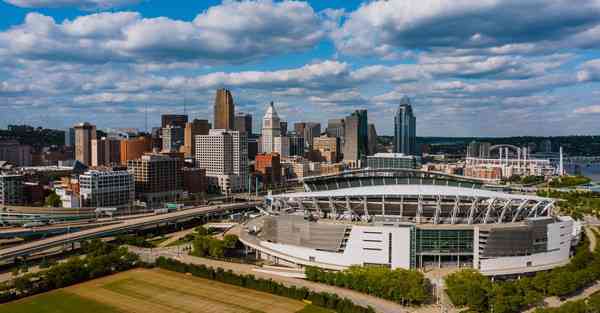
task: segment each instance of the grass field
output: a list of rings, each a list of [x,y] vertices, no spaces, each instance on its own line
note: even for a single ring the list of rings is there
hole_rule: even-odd
[[[326,310],[294,300],[265,293],[182,274],[156,269],[136,269],[51,292],[28,298],[0,306],[0,313],[19,313],[23,312],[50,313],[68,313],[83,312],[106,313],[190,312],[209,313],[329,313],[333,311]]]

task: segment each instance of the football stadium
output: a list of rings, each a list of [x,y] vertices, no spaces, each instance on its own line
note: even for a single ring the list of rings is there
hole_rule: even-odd
[[[581,226],[569,217],[555,215],[553,210],[555,199],[494,190],[480,181],[442,174],[413,170],[383,169],[373,170],[368,169],[333,175],[307,178],[303,180],[304,192],[270,195],[265,199],[264,208],[268,214],[248,222],[239,239],[258,257],[277,264],[296,267],[313,266],[334,270],[341,270],[353,265],[382,266],[393,268],[456,267],[473,267],[488,276],[515,275],[549,269],[568,263],[572,247],[578,240]]]

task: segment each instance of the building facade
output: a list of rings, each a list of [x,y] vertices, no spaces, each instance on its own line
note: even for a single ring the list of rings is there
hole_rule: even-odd
[[[409,97],[403,97],[400,102],[399,106],[394,119],[394,153],[402,153],[406,155],[414,155],[417,153],[416,144],[416,119],[413,113]]]
[[[81,198],[80,203],[82,207],[105,208],[128,209],[132,208],[135,197],[135,189],[134,178],[129,172],[124,170],[116,171],[103,171],[91,170],[79,176],[79,193]]]
[[[32,147],[28,145],[21,145],[18,141],[14,140],[4,140],[0,142],[0,161],[7,161],[17,166],[31,166],[33,162],[32,157]]]
[[[126,165],[128,161],[133,160],[140,159],[144,154],[152,151],[152,139],[149,137],[136,137],[138,138],[126,139],[120,141],[120,160],[121,164]]]
[[[322,161],[325,161],[329,163],[335,163],[339,161],[340,149],[340,141],[338,137],[330,137],[326,135],[325,136],[321,136],[313,139],[313,150],[319,153],[321,157]]]
[[[216,93],[215,101],[214,106],[214,118],[213,129],[220,129],[233,130],[235,125],[234,124],[234,103],[232,95],[230,91],[226,89],[218,89]]]
[[[245,133],[249,137],[252,133],[252,115],[248,113],[238,112],[235,114],[234,125],[234,130],[241,132],[239,133]]]
[[[186,157],[195,157],[195,136],[202,135],[207,135],[210,128],[208,120],[194,119],[191,123],[187,123],[185,127],[184,134],[184,144],[182,148],[182,151]]]
[[[161,128],[165,128],[169,126],[175,126],[183,128],[185,128],[185,126],[188,121],[188,116],[186,115],[174,114],[164,114],[162,115],[161,116]]]
[[[100,166],[114,164],[118,164],[120,161],[120,152],[121,144],[120,140],[116,139],[108,138],[104,137],[100,139],[94,139],[91,141],[92,149],[92,157],[91,166],[95,167]]]
[[[263,183],[267,185],[276,185],[280,184],[282,180],[281,175],[281,167],[280,158],[279,154],[275,153],[269,154],[260,154],[256,156],[255,163],[255,170],[260,173],[264,179]]]
[[[75,159],[88,166],[90,166],[92,162],[92,154],[91,141],[96,139],[96,126],[85,122],[86,123],[81,123],[74,126],[75,132]]]
[[[305,148],[305,143],[303,135],[295,132],[292,132],[288,134],[289,144],[289,156],[304,156]]]
[[[228,194],[234,192],[240,192],[246,190],[249,178],[248,167],[248,163],[247,138],[245,134],[241,134],[237,131],[226,130],[222,129],[211,129],[208,135],[204,135],[196,136],[196,165],[201,168],[205,169],[209,187],[214,190],[219,190],[223,193]]]
[[[279,137],[281,136],[280,125],[280,119],[274,107],[274,103],[270,102],[262,121],[261,142],[261,153],[270,153],[274,152],[275,146],[275,138]]]
[[[168,126],[162,129],[162,151],[168,152],[171,151],[179,151],[184,145],[184,128],[177,126],[168,125]]]
[[[184,160],[160,154],[145,154],[139,159],[128,161],[128,171],[134,176],[136,195],[141,201],[145,202],[147,207],[154,208],[162,206],[165,202],[174,201],[180,198],[183,193],[183,180],[181,172]]]
[[[0,205],[24,205],[24,177],[21,175],[14,175],[4,174],[0,176]]]
[[[366,167],[374,169],[415,169],[419,166],[415,156],[409,156],[401,154],[395,153],[379,153],[367,157],[367,162]]]

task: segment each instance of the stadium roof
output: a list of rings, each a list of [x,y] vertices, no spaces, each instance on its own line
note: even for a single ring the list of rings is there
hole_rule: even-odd
[[[429,185],[422,185],[412,184],[410,185],[388,185],[355,187],[321,191],[292,193],[273,195],[272,198],[295,198],[318,197],[333,197],[356,196],[384,196],[415,195],[430,195],[454,197],[459,196],[467,197],[490,198],[541,201],[550,201],[553,199],[529,195],[513,194],[493,191],[482,189],[470,188],[451,186]]]

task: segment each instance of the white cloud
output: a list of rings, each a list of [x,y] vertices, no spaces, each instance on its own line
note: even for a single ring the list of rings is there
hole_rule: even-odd
[[[588,106],[576,108],[574,112],[578,114],[600,114],[600,105],[591,105],[589,106]]]
[[[307,3],[292,1],[275,2],[257,1],[225,2],[200,14],[191,22],[162,17],[144,19],[139,13],[129,12],[92,14],[57,23],[53,18],[37,13],[28,14],[24,23],[0,33],[0,56],[33,60],[49,60],[59,62],[102,63],[109,62],[162,63],[202,62],[206,64],[238,64],[277,54],[308,49],[314,46],[325,36],[319,17]]]
[[[446,48],[523,50],[533,48],[532,43],[562,40],[580,34],[583,38],[571,41],[586,44],[584,38],[590,38],[594,42],[599,43],[598,36],[582,35],[600,22],[600,3],[596,0],[581,0],[575,6],[571,0],[548,1],[544,0],[519,1],[509,0],[488,0],[476,1],[466,0],[446,1],[432,0],[414,1],[394,0],[366,2],[354,12],[350,13],[340,27],[331,34],[339,50],[347,54],[368,55],[377,55],[387,57],[398,57],[407,49],[433,50]]]
[[[143,0],[3,0],[6,2],[15,6],[26,8],[48,8],[71,7],[75,7],[86,10],[108,9],[133,5],[140,3]]]

